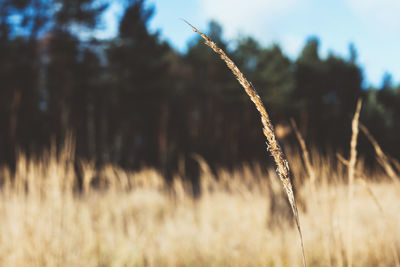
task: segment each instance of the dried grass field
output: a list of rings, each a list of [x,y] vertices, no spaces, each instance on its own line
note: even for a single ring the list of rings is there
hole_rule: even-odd
[[[233,173],[220,168],[214,175],[205,162],[199,158],[201,169],[200,185],[202,194],[194,198],[190,184],[184,179],[185,173],[177,174],[171,184],[166,184],[164,178],[154,169],[144,169],[139,172],[128,172],[111,165],[96,170],[93,164],[82,161],[83,179],[83,190],[77,191],[77,178],[72,164],[73,152],[72,146],[67,144],[65,148],[57,154],[54,150],[35,160],[19,155],[15,176],[4,166],[0,176],[0,266],[301,266],[302,260],[297,230],[294,224],[289,204],[274,170],[267,170],[257,164],[240,166]],[[399,266],[400,244],[400,187],[381,170],[365,174],[362,160],[358,160],[353,198],[349,203],[346,169],[335,157],[323,157],[316,152],[311,153],[316,180],[312,185],[303,166],[300,153],[293,151],[288,153],[297,186],[297,198],[308,266],[347,266],[350,251],[353,266]]]

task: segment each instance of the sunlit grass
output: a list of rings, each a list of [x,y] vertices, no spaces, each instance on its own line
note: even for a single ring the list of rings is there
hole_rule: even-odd
[[[259,166],[239,166],[233,173],[220,168],[216,178],[208,170],[202,161],[201,187],[203,194],[197,198],[193,198],[190,184],[180,175],[176,175],[173,184],[167,185],[161,175],[153,169],[145,169],[139,172],[128,172],[110,165],[98,170],[91,164],[82,162],[86,184],[85,190],[78,190],[76,176],[71,160],[71,149],[67,149],[57,155],[53,153],[35,161],[19,156],[15,177],[4,167],[1,173],[0,214],[0,266],[300,266],[302,262],[296,230],[292,221],[290,210],[278,179],[272,170],[268,171]],[[346,266],[346,252],[349,248],[347,243],[346,228],[349,220],[352,225],[353,266],[398,266],[398,256],[400,252],[400,202],[399,189],[389,179],[379,172],[369,178],[367,184],[381,205],[382,211],[364,185],[355,181],[353,202],[348,204],[346,179],[342,179],[345,171],[339,162],[336,167],[334,159],[320,158],[316,152],[311,153],[316,174],[316,191],[311,190],[307,176],[302,168],[299,154],[292,152],[290,158],[295,176],[299,177],[297,185],[307,258],[311,266]],[[349,219],[347,205],[352,205],[353,213]]]

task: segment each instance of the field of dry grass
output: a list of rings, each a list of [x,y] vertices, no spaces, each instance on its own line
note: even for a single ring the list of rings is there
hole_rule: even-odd
[[[111,165],[97,170],[93,164],[82,162],[83,178],[83,190],[77,190],[75,172],[71,162],[73,150],[69,144],[60,154],[53,151],[36,159],[28,159],[20,154],[15,175],[11,175],[7,168],[2,168],[0,176],[0,266],[301,266],[302,262],[298,236],[281,184],[274,171],[258,165],[250,166],[244,164],[231,173],[221,168],[215,176],[209,171],[206,162],[199,159],[202,171],[201,178],[202,195],[194,200],[190,186],[184,179],[184,174],[177,175],[171,185],[167,185],[161,175],[153,169],[144,169],[139,172],[128,172]],[[353,266],[399,266],[400,244],[400,187],[378,170],[374,173],[365,174],[364,180],[357,179],[363,172],[362,160],[357,166],[353,197],[349,204],[345,166],[332,158],[324,158],[315,152],[311,153],[316,179],[315,185],[311,186],[299,153],[294,151],[289,153],[289,160],[296,179],[300,217],[305,245],[305,251],[309,266],[347,266],[348,251],[352,251]]]

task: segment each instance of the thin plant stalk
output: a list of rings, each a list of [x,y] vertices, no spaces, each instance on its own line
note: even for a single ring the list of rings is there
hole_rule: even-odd
[[[361,126],[359,126],[361,130],[365,135],[371,143],[374,148],[377,157],[376,157],[378,162],[382,167],[385,171],[387,175],[391,178],[394,183],[398,185],[399,184],[398,177],[395,170],[392,168],[391,163],[391,159],[387,156],[385,154],[381,148],[378,143],[372,135],[367,128],[367,127],[362,124],[359,125]]]
[[[300,238],[301,248],[302,250],[303,266],[306,266],[306,262],[302,235],[297,207],[294,195],[291,179],[291,174],[288,162],[277,141],[272,123],[259,95],[251,83],[245,78],[243,74],[232,60],[227,56],[225,52],[221,49],[206,35],[201,32],[188,22],[184,20],[189,26],[205,40],[205,44],[211,48],[214,52],[218,54],[235,76],[236,78],[255,105],[261,117],[261,121],[263,126],[263,132],[267,140],[267,148],[273,157],[277,167],[276,171],[282,183],[288,198],[294,217]]]
[[[305,141],[300,132],[298,128],[294,119],[292,117],[291,119],[291,124],[294,130],[299,143],[302,151],[303,158],[307,172],[309,176],[312,186],[314,186],[314,185],[316,178],[315,172],[312,166],[309,154]]]
[[[400,162],[396,159],[392,157],[390,157],[390,160],[392,164],[396,167],[397,171],[399,171],[400,173]]]
[[[350,144],[350,154],[348,168],[348,180],[349,186],[348,199],[349,203],[348,218],[349,219],[348,226],[348,241],[347,262],[348,266],[352,267],[352,253],[353,255],[352,246],[352,229],[350,219],[352,212],[352,202],[354,191],[354,184],[355,168],[357,156],[357,141],[359,130],[359,118],[362,104],[362,100],[358,99],[354,116],[352,122],[352,134]]]
[[[362,100],[358,99],[355,113],[352,122],[352,133],[350,145],[350,156],[349,160],[348,177],[349,181],[350,189],[352,189],[352,185],[354,181],[355,165],[356,165],[357,151],[356,147],[357,145],[357,140],[359,131],[358,129],[360,112],[362,104]],[[352,191],[349,192],[352,194]]]

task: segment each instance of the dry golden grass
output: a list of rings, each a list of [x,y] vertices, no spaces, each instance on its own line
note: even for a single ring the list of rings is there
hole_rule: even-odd
[[[290,207],[285,204],[284,193],[273,170],[266,170],[257,165],[251,167],[244,165],[232,172],[220,169],[214,178],[203,159],[202,164],[201,182],[204,193],[197,199],[193,199],[189,184],[182,177],[176,176],[171,186],[167,186],[162,176],[154,169],[145,169],[139,172],[128,172],[111,165],[98,170],[93,164],[82,162],[85,190],[77,191],[76,175],[71,162],[73,150],[67,147],[57,155],[55,151],[35,160],[19,155],[16,174],[12,176],[7,168],[2,168],[0,175],[0,266],[182,266],[302,266],[302,256],[298,247],[296,229],[287,217],[277,216],[285,209],[290,212]],[[354,266],[399,266],[400,238],[400,198],[392,181],[387,180],[384,173],[379,173],[365,181],[383,208],[383,213],[364,186],[355,182],[352,203],[353,211],[350,221],[347,213],[348,201],[348,187],[345,170],[331,158],[323,158],[311,150],[314,169],[318,178],[316,195],[312,197],[307,186],[299,188],[303,204],[301,209],[305,241],[308,245],[305,252],[310,266],[347,266],[347,222],[352,224],[352,260]],[[292,170],[300,176],[307,177],[297,153],[291,153]],[[278,200],[283,203],[277,211],[272,209]]]

